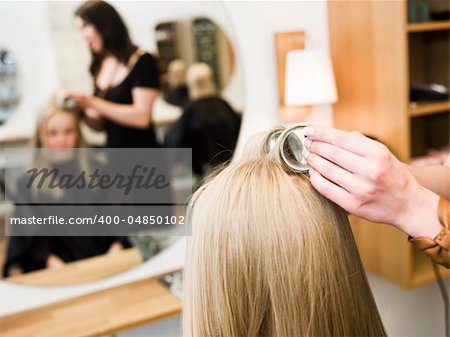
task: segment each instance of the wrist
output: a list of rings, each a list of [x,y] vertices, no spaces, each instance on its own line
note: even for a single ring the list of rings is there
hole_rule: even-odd
[[[90,96],[89,99],[89,108],[95,112],[94,116],[95,115],[97,117],[102,117],[103,113],[102,114],[101,104],[103,100],[100,98],[96,96]]]
[[[407,203],[408,205],[403,212],[400,213],[396,222],[397,227],[412,237],[416,238],[419,237],[427,237],[434,238],[439,233],[442,228],[439,221],[438,212],[439,196],[424,187],[420,186],[417,192],[411,195],[411,200]]]
[[[93,96],[89,96],[91,95],[85,97],[86,101],[86,103],[85,104],[87,108],[94,108],[95,104],[95,101],[97,97]]]

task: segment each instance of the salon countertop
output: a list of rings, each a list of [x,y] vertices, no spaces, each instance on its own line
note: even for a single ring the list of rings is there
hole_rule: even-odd
[[[37,308],[42,308],[48,305],[103,291],[108,289],[159,276],[183,269],[186,246],[185,238],[180,238],[177,242],[151,259],[132,269],[120,274],[101,280],[74,285],[52,286],[38,286],[22,285],[4,281],[0,281],[0,317],[18,313]]]
[[[132,282],[127,284],[57,303],[7,316],[0,317],[0,337],[36,337],[40,336],[53,337],[76,337],[99,336],[115,333],[159,320],[177,315],[181,312],[181,301],[177,298],[163,285],[155,278]]]
[[[61,285],[80,284],[84,282],[91,282],[122,273],[135,267],[142,263],[142,256],[136,248],[130,248],[111,254],[105,254],[65,264],[61,268],[55,269],[45,269],[19,275],[10,277],[5,281],[13,282],[17,284],[28,285],[39,285],[44,286]]]

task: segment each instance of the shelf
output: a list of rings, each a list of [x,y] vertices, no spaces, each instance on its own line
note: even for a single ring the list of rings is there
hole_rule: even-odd
[[[424,32],[442,30],[449,30],[450,28],[450,21],[437,21],[433,22],[429,22],[415,23],[407,24],[406,29],[407,33],[420,32]]]
[[[444,112],[450,110],[450,102],[446,101],[447,102],[430,102],[418,103],[416,107],[413,108],[409,106],[408,113],[410,117],[414,117],[432,114],[440,112]]]
[[[428,149],[432,145],[438,146],[443,141],[448,142],[448,119],[450,107],[448,100],[429,102],[423,101],[413,107],[408,106],[411,83],[448,83],[448,49],[448,35],[450,31],[450,20],[415,23],[407,24],[406,19],[408,12],[408,1],[371,1],[369,6],[361,6],[360,1],[328,1],[329,34],[330,48],[340,99],[333,107],[335,128],[354,130],[366,133],[383,140],[402,161],[409,162],[412,153]],[[414,251],[404,234],[394,228],[373,223],[360,219],[352,218],[352,228],[364,266],[368,270],[406,287],[413,287],[435,281],[433,271],[428,258],[422,253]],[[385,125],[389,125],[398,132],[385,132]],[[358,59],[358,67],[354,66],[354,59]],[[375,81],[384,84],[373,86]],[[344,47],[346,55],[341,52]]]

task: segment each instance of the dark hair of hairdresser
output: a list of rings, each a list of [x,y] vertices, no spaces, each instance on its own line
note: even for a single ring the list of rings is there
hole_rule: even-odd
[[[125,65],[137,48],[132,42],[127,28],[123,20],[115,8],[105,1],[95,0],[91,0],[84,3],[75,11],[75,16],[81,18],[85,24],[92,24],[101,36],[103,41],[103,49],[99,54],[91,51],[92,57],[91,64],[89,70],[94,77],[99,69],[103,57],[107,55],[112,55]]]

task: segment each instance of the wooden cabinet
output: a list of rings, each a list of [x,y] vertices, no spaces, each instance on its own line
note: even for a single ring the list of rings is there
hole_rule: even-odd
[[[339,100],[334,107],[335,127],[348,130],[357,130],[386,144],[397,157],[405,162],[409,162],[413,155],[420,155],[425,150],[448,142],[448,130],[449,102],[422,102],[412,105],[409,100],[410,83],[437,83],[449,86],[449,37],[450,21],[445,21],[407,24],[407,0],[388,1],[368,0],[365,1],[328,1],[328,9],[331,52],[338,90]],[[429,259],[409,244],[406,235],[391,227],[373,223],[357,218],[351,218],[352,226],[363,261],[368,270],[408,287],[420,285],[433,280],[434,276]]]

